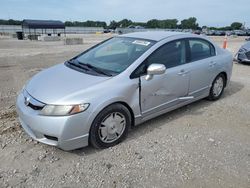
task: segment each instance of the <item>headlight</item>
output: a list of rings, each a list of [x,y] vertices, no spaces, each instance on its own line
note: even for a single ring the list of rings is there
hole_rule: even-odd
[[[42,110],[41,113],[41,115],[50,116],[61,116],[70,115],[82,112],[86,110],[89,106],[89,104],[87,103],[83,104],[75,105],[45,105]]]

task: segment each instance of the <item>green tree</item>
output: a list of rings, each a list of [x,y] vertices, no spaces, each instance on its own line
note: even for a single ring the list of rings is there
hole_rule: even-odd
[[[167,20],[162,20],[163,24],[163,28],[173,29],[177,28],[177,26],[178,20],[176,19],[165,19]]]
[[[197,19],[194,17],[190,17],[190,18],[182,20],[181,23],[181,28],[184,29],[194,29],[194,30],[198,28],[199,26],[197,22],[196,24]]]
[[[146,24],[146,27],[149,28],[155,28],[174,29],[178,27],[177,25],[178,21],[177,19],[167,19],[163,20],[151,19],[153,20],[149,20]]]
[[[134,24],[133,23],[132,21],[127,19],[124,19],[120,21],[119,20],[118,25],[119,27],[123,27],[123,28],[127,27]]]
[[[133,22],[133,25],[138,26],[146,27],[146,23],[144,22]]]
[[[159,28],[159,24],[158,20],[154,19],[150,20],[146,23],[147,28]]]
[[[110,29],[114,29],[115,30],[118,26],[119,28],[119,23],[113,20],[114,21],[111,21],[108,27]]]
[[[239,22],[233,22],[231,25],[231,29],[233,30],[237,30],[241,29],[243,24]]]
[[[106,28],[107,25],[106,22],[98,21],[93,21],[89,20],[84,22],[74,21],[75,22],[67,21],[65,22],[65,26],[82,27],[101,27]]]
[[[11,19],[7,20],[0,19],[0,25],[21,25],[22,23],[22,21],[16,20]]]

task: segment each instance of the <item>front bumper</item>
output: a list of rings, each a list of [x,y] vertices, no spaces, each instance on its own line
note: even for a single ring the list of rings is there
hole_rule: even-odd
[[[24,101],[24,97],[22,93],[17,96],[17,112],[19,116],[20,123],[27,134],[30,135],[33,139],[45,144],[56,146],[64,150],[71,150],[87,146],[88,144],[89,128],[90,130],[91,123],[89,120],[90,115],[87,111],[77,114],[69,116],[45,116],[39,115],[40,110],[35,110],[25,105]]]

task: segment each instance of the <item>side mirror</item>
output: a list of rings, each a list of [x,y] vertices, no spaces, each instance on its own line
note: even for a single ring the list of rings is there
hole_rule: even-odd
[[[152,79],[154,75],[160,75],[165,73],[166,69],[165,65],[161,64],[151,64],[147,69],[147,74],[145,78],[148,82],[150,80]]]

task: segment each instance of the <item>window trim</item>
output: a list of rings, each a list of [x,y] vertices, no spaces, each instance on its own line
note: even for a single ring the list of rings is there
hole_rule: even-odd
[[[186,60],[184,64],[178,65],[179,66],[183,65],[188,63],[188,51],[187,46],[188,48],[188,43],[187,39],[189,38],[179,38],[181,39],[177,39],[169,41],[163,44],[156,49],[149,55],[148,55],[142,63],[136,67],[134,71],[131,73],[130,78],[130,79],[139,78],[141,76],[143,76],[147,74],[145,73],[141,74],[143,73],[137,75],[137,74],[134,73],[143,65],[141,64],[144,64],[148,59],[149,58],[154,54],[154,53],[162,48],[166,45],[172,42],[180,41],[184,41],[185,45],[185,54],[186,52],[185,56],[186,54],[185,60]],[[168,68],[170,69],[171,68],[178,67],[176,66],[172,67]]]

